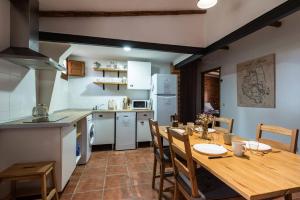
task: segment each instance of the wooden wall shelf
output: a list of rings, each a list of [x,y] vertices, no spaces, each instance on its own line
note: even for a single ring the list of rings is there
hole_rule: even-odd
[[[96,71],[100,71],[115,72],[127,72],[127,69],[121,69],[107,68],[93,68],[95,72]]]
[[[94,84],[99,85],[127,85],[127,83],[121,83],[107,82],[93,82]]]

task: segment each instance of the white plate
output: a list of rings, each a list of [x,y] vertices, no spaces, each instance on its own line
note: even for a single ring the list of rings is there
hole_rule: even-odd
[[[266,144],[260,143],[256,141],[242,141],[246,144],[246,148],[249,149],[259,151],[271,151],[272,149],[272,147]]]
[[[222,155],[226,153],[227,153],[227,149],[226,149],[222,146],[214,144],[195,144],[193,147],[195,150],[201,153],[208,155]]]
[[[212,133],[216,132],[216,130],[211,128],[208,128],[208,133]],[[201,132],[203,131],[202,127],[197,127],[199,128],[195,128],[196,131]]]

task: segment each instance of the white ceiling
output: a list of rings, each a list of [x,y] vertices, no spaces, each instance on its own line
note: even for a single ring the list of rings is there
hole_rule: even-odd
[[[40,18],[40,30],[43,31],[100,37],[129,40],[167,44],[201,47],[206,47],[249,22],[288,0],[253,0],[249,1],[243,0],[220,0],[215,7],[208,9],[206,14],[200,15],[161,16],[125,17],[106,17],[84,18]],[[40,0],[40,10],[79,10],[112,11],[149,10],[164,10],[187,9],[198,9],[196,5],[197,0],[50,0]]]
[[[132,49],[131,51],[127,52],[123,50],[123,48],[110,47],[102,46],[82,45],[76,44],[72,44],[72,54],[70,55],[74,56],[85,57],[95,59],[109,59],[126,60],[131,59],[143,61],[146,61],[162,63],[171,63],[176,59],[182,56],[186,54],[177,53],[165,52],[148,50],[138,49]]]

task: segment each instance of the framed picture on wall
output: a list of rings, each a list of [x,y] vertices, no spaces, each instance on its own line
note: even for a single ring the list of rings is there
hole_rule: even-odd
[[[272,54],[244,62],[237,65],[237,98],[238,106],[243,107],[252,107],[271,108],[275,108],[275,54]]]

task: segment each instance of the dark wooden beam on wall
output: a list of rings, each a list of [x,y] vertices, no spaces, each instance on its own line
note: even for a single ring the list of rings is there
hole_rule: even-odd
[[[229,46],[223,46],[225,47],[221,47],[220,49],[225,50],[229,50],[230,49]]]
[[[116,11],[112,12],[102,11],[51,11],[43,10],[39,11],[39,16],[42,17],[56,17],[54,18],[61,17],[126,17],[147,16],[154,16],[175,15],[194,15],[205,14],[207,10],[202,10],[196,9],[198,10],[163,10],[143,11]]]
[[[281,21],[277,21],[273,23],[269,25],[269,26],[273,27],[278,28],[282,26],[282,22]]]
[[[130,46],[131,48],[142,49],[146,49],[153,50],[170,52],[179,53],[200,55],[204,53],[204,48],[196,47],[185,46],[165,44],[135,41],[105,38],[86,36],[79,35],[65,34],[59,33],[43,32],[39,32],[39,40],[42,41],[56,42],[67,43],[81,44],[90,45],[97,45],[102,46],[119,47]]]
[[[288,0],[270,11],[264,14],[245,25],[212,44],[208,46],[205,50],[204,56],[208,54],[212,53],[219,49],[247,36],[261,29],[274,23],[275,23],[283,18],[292,14],[300,10],[300,0]],[[185,60],[175,66],[177,67],[181,67],[191,62],[195,60],[190,58],[194,56],[191,56]],[[184,62],[184,65],[180,64]]]

